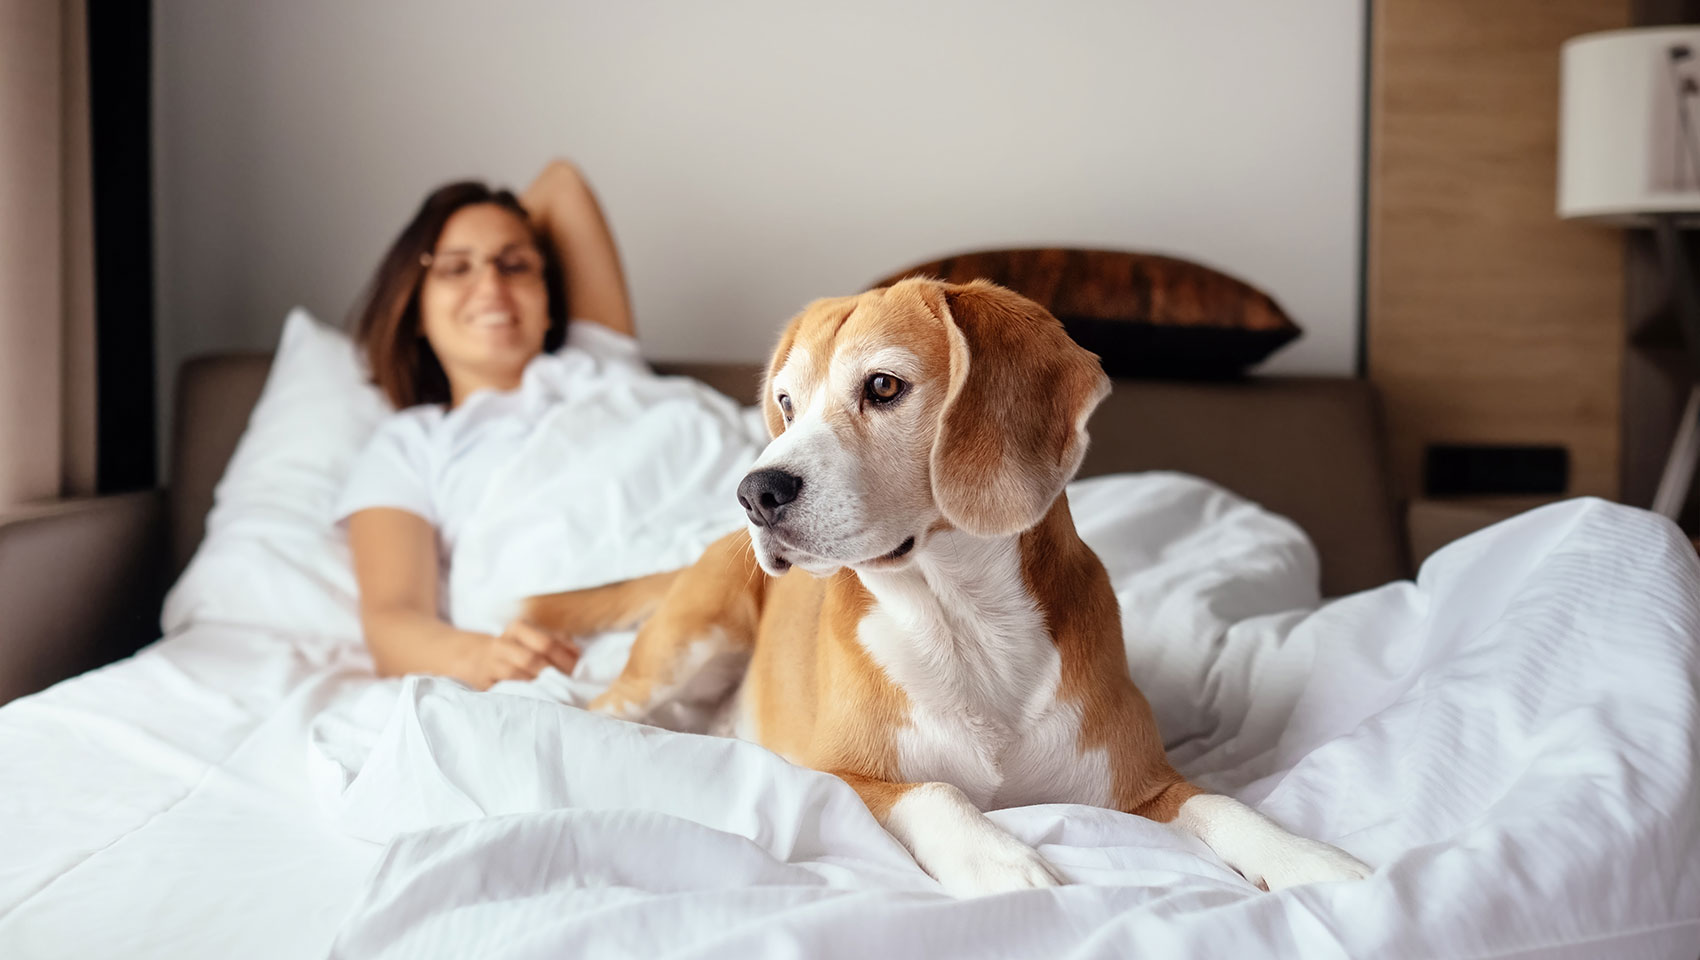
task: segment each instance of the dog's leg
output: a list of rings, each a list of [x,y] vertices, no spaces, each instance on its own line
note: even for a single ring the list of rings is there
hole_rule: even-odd
[[[1361,879],[1371,874],[1369,867],[1328,844],[1295,836],[1246,805],[1229,797],[1206,793],[1173,770],[1156,735],[1157,727],[1145,697],[1129,684],[1110,715],[1116,722],[1108,725],[1122,735],[1111,740],[1113,773],[1119,784],[1116,806],[1124,811],[1175,826],[1201,839],[1224,861],[1258,887],[1271,891],[1310,882]]]
[[[967,897],[1014,890],[1055,886],[1064,882],[1037,852],[992,823],[957,787],[942,782],[894,783],[842,772],[836,774],[854,788],[882,826],[906,847],[919,865],[952,896]]]
[[[614,630],[630,629],[650,617],[657,609],[673,583],[685,570],[680,569],[595,587],[527,598],[522,607],[521,617],[543,628],[578,637]]]
[[[677,573],[638,634],[625,668],[608,690],[591,702],[590,709],[675,730],[702,732],[707,728],[715,710],[742,678],[755,638],[766,581],[750,550],[747,532],[739,531],[711,545],[697,563]]]
[[[1204,841],[1229,865],[1261,889],[1272,891],[1307,883],[1362,879],[1372,874],[1370,868],[1343,851],[1325,843],[1296,836],[1240,801],[1221,795],[1204,793],[1183,780],[1169,787],[1135,812],[1161,822],[1169,822]]]

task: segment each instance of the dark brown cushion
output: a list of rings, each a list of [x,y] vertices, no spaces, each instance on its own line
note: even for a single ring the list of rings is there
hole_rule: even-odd
[[[1076,341],[1098,355],[1111,377],[1221,378],[1238,376],[1302,333],[1269,295],[1245,282],[1205,266],[1177,258],[1129,252],[1057,248],[968,252],[902,270],[872,285],[885,287],[905,277],[924,276],[960,283],[983,277],[1039,302],[1058,318]]]

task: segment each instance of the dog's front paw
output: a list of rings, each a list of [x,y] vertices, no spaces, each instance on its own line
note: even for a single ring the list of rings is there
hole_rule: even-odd
[[[974,897],[1017,890],[1041,888],[1061,885],[1063,881],[1049,864],[1033,849],[1005,833],[964,848],[949,856],[923,864],[946,892],[955,897]]]
[[[1246,873],[1247,879],[1261,888],[1272,892],[1289,887],[1313,883],[1364,879],[1371,875],[1372,869],[1346,852],[1325,843],[1290,835],[1286,843],[1278,845]]]
[[[969,897],[1016,890],[1057,886],[1065,882],[1037,852],[990,821],[954,786],[936,782],[917,785],[893,805],[886,819],[886,827],[910,849],[918,864],[952,896]]]
[[[1347,853],[1328,844],[1294,835],[1238,800],[1221,795],[1199,794],[1183,802],[1175,821],[1176,825],[1202,839],[1228,864],[1257,886],[1269,892],[1308,883],[1365,879],[1373,870]]]

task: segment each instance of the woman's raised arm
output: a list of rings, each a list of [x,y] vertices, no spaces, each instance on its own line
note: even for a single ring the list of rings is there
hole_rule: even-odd
[[[629,336],[636,336],[630,297],[617,247],[592,189],[577,168],[566,160],[555,160],[549,163],[522,195],[521,201],[554,245],[565,270],[569,317],[592,322]]]

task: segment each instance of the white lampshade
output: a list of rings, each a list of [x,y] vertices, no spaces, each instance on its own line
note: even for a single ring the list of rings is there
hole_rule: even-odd
[[[1563,45],[1557,205],[1560,217],[1586,219],[1619,226],[1645,226],[1653,213],[1687,214],[1700,222],[1700,26],[1679,26],[1608,31],[1573,38]]]

